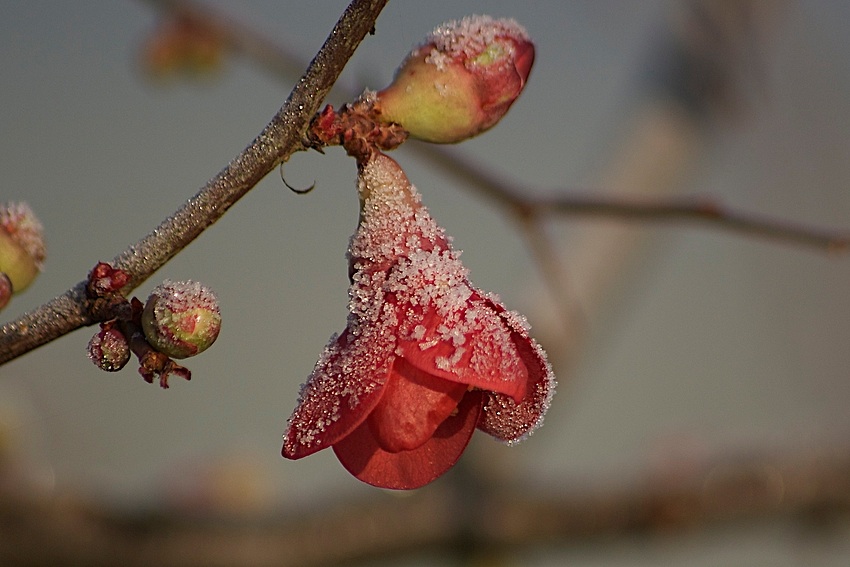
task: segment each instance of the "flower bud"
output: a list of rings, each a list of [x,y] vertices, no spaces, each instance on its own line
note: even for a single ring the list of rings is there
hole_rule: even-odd
[[[17,293],[25,289],[33,281],[40,271],[45,257],[45,249],[43,235],[43,227],[26,203],[8,203],[0,205],[0,271],[6,274],[11,283],[13,292]]]
[[[126,365],[130,358],[130,348],[125,336],[116,328],[108,324],[104,324],[99,332],[88,342],[87,353],[90,360],[101,369],[110,372],[118,371]]]
[[[528,78],[534,59],[534,46],[523,27],[511,19],[494,19],[488,16],[470,16],[458,21],[449,22],[435,29],[422,44],[413,49],[397,71],[392,84],[376,94],[376,105],[383,121],[400,123],[414,138],[437,143],[455,143],[483,132],[497,123],[520,94]]]
[[[166,280],[153,291],[146,303],[141,319],[142,326],[146,339],[154,348],[173,358],[181,359],[196,355],[205,350],[214,343],[220,331],[221,319],[218,301],[214,293],[207,287],[195,281],[174,282]]]

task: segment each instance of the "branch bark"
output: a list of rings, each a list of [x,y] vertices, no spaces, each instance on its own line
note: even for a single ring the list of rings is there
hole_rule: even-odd
[[[117,256],[112,262],[113,267],[123,270],[130,275],[130,283],[122,290],[127,294],[143,282],[218,219],[266,175],[295,152],[303,149],[301,141],[309,121],[318,110],[332,86],[364,37],[374,29],[375,21],[388,0],[353,0],[342,15],[322,47],[281,108],[259,135],[236,157],[177,211],[146,236]],[[78,328],[95,322],[88,311],[84,280],[50,302],[0,327],[0,365]]]

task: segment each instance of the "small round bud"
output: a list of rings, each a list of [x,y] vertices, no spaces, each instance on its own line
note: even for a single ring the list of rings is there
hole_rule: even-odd
[[[104,297],[111,294],[120,293],[120,290],[129,283],[130,279],[129,275],[121,269],[113,268],[110,264],[103,262],[99,262],[88,274],[87,291],[90,297]]]
[[[512,19],[497,19],[487,16],[471,16],[458,21],[449,22],[435,29],[424,42],[410,53],[397,71],[392,84],[376,94],[376,108],[380,111],[382,120],[400,124],[413,137],[435,143],[455,143],[476,135],[494,126],[504,115],[521,92],[528,78],[534,59],[534,46],[523,27]]]
[[[43,227],[26,203],[6,203],[0,205],[0,272],[4,272],[10,280],[14,292],[18,293],[30,285],[40,271],[45,257],[45,248],[43,234]]]
[[[146,303],[141,319],[143,331],[148,342],[159,351],[173,358],[181,359],[196,355],[205,350],[214,343],[220,331],[221,319],[217,298],[209,288],[197,282],[191,281],[174,282],[167,280],[153,290]]]
[[[109,325],[103,325],[100,331],[94,335],[88,344],[87,353],[90,360],[102,370],[113,372],[120,370],[126,365],[130,358],[130,348],[125,336],[116,328]]]

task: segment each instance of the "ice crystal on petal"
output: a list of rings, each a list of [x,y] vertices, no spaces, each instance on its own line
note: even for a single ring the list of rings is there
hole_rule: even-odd
[[[346,435],[363,421],[378,401],[381,388],[386,380],[391,362],[389,348],[392,341],[367,333],[352,337],[347,330],[341,336],[333,336],[321,355],[307,381],[302,387],[297,408],[289,420],[289,426],[284,444],[284,454],[291,458],[302,457],[329,446]]]
[[[434,29],[425,42],[435,45],[427,59],[439,68],[445,67],[447,61],[462,55],[469,65],[472,65],[480,56],[495,45],[499,44],[505,49],[512,49],[513,42],[498,42],[499,38],[511,38],[515,41],[530,41],[528,34],[524,27],[512,19],[496,19],[486,15],[472,15],[459,20],[447,22]],[[507,55],[500,59],[509,65],[511,58]]]
[[[491,392],[486,400],[478,428],[487,433],[510,444],[524,440],[542,425],[544,417],[550,406],[557,384],[553,370],[545,352],[535,340],[528,335],[528,327],[524,317],[515,312],[507,310],[500,304],[494,304],[510,327],[524,364],[528,371],[529,391],[523,400],[519,402],[499,393]]]

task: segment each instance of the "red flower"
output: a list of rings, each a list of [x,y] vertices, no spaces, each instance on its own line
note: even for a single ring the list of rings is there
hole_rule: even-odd
[[[419,195],[394,159],[379,153],[360,166],[358,185],[362,206],[359,228],[351,240],[348,254],[351,278],[348,325],[341,335],[332,338],[303,388],[284,439],[283,455],[294,460],[331,446],[344,467],[361,481],[384,488],[409,489],[421,487],[445,473],[459,458],[476,427],[508,443],[519,441],[540,425],[554,391],[555,380],[544,352],[529,335],[525,319],[504,307],[496,297],[474,288],[449,239],[421,204]]]

